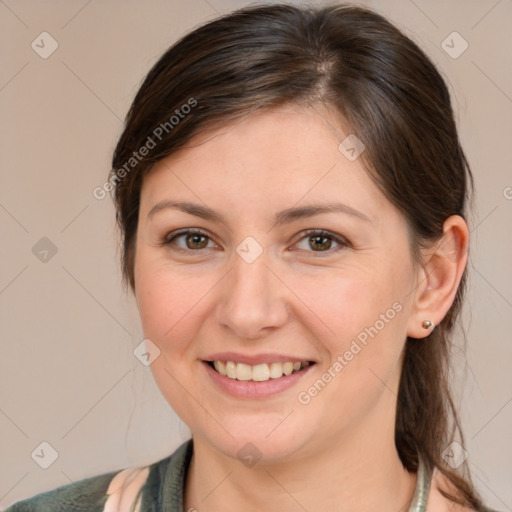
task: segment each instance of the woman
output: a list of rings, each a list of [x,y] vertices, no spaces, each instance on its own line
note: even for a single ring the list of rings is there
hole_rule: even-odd
[[[380,15],[360,7],[297,8],[286,4],[245,8],[197,28],[168,50],[149,73],[134,100],[113,158],[113,168],[106,190],[114,188],[117,219],[123,238],[122,267],[125,281],[135,294],[146,340],[146,358],[162,394],[192,432],[192,438],[170,456],[149,466],[96,476],[19,502],[8,510],[163,510],[168,511],[273,510],[486,511],[468,475],[462,434],[448,387],[450,338],[462,304],[470,235],[465,219],[472,174],[458,140],[447,86],[424,52]]]

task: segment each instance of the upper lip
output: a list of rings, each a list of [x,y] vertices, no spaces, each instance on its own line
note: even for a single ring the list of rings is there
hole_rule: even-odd
[[[215,353],[208,356],[203,361],[221,361],[225,362],[230,361],[236,363],[240,363],[247,364],[252,366],[265,363],[283,362],[290,362],[305,361],[314,362],[311,358],[305,357],[299,357],[295,355],[290,355],[271,353],[265,353],[254,355],[249,355],[232,352],[224,352],[220,353]]]

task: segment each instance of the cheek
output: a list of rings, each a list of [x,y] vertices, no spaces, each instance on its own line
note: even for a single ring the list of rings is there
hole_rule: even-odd
[[[379,282],[377,276],[359,272],[354,269],[337,274],[332,273],[321,279],[315,279],[302,282],[300,286],[296,285],[297,293],[325,325],[328,338],[336,339],[342,342],[352,338],[369,325],[373,324],[385,310],[392,306],[391,296],[385,288],[385,283]]]
[[[208,283],[203,279],[183,278],[183,272],[165,270],[157,265],[148,264],[144,266],[144,260],[141,258],[137,274],[137,301],[145,339],[150,339],[160,350],[159,356],[153,361],[150,367],[156,384],[169,404],[186,423],[192,422],[189,394],[182,391],[190,388],[191,363],[195,364],[196,348],[193,341],[202,321],[197,317],[201,310],[201,298],[208,291],[203,289]]]
[[[397,282],[389,272],[358,273],[354,267],[351,272],[346,272],[336,278],[322,280],[321,287],[302,287],[298,293],[306,303],[314,305],[314,311],[335,334],[325,329],[317,319],[314,333],[325,354],[320,372],[303,385],[297,398],[300,408],[307,404],[302,411],[314,418],[323,418],[323,428],[334,431],[359,420],[383,398],[392,401],[395,395],[388,390],[394,389],[399,371],[400,354],[403,347],[402,337],[405,309],[399,298]]]
[[[329,353],[330,361],[326,361],[326,365],[332,365],[341,355],[344,375],[350,375],[354,385],[360,384],[372,377],[370,368],[386,379],[395,368],[405,341],[406,309],[404,302],[405,293],[403,289],[404,275],[401,279],[390,270],[375,272],[358,272],[353,269],[336,277],[317,281],[315,286],[301,286],[298,295],[304,298],[304,302],[312,305],[315,315],[323,322],[316,321],[316,332],[323,348]]]
[[[218,274],[169,264],[160,260],[154,260],[147,258],[142,254],[139,260],[136,275],[136,298],[145,337],[151,339],[159,348],[163,356],[159,362],[169,366],[176,366],[179,360],[184,359],[194,360],[197,355],[198,345],[194,342],[208,312],[210,300],[209,295],[219,280]]]
[[[186,281],[168,273],[152,269],[148,269],[139,274],[140,279],[137,285],[137,301],[145,335],[152,336],[162,344],[167,339],[175,336],[175,332],[180,324],[188,316],[193,314],[193,305],[198,302],[201,295],[201,289],[194,282]]]

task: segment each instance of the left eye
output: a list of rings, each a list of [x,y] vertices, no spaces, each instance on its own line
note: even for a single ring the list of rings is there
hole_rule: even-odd
[[[347,247],[349,243],[343,239],[328,232],[323,230],[309,230],[299,242],[307,241],[308,247],[314,250],[311,252],[333,252],[343,247]],[[333,251],[330,251],[333,241],[340,247],[335,247]]]
[[[207,234],[201,231],[190,230],[186,230],[165,239],[161,244],[170,246],[175,244],[178,246],[172,249],[183,251],[196,251],[207,248],[210,238]],[[323,230],[308,230],[299,241],[298,245],[303,242],[307,241],[309,249],[312,249],[312,252],[329,252],[332,248],[332,242],[336,243],[340,247],[335,247],[334,250],[349,246],[347,241],[328,232]],[[183,239],[185,240],[185,247],[176,244],[176,240]],[[309,250],[300,247],[298,248],[302,250]]]

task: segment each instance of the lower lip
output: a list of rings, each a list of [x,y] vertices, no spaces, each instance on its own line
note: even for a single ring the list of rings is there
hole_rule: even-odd
[[[271,379],[259,382],[253,381],[241,381],[224,376],[214,370],[208,363],[204,362],[203,363],[209,376],[218,387],[227,394],[237,398],[247,399],[260,398],[264,398],[276,395],[292,387],[303,377],[311,371],[314,365],[311,365],[297,372],[275,379]]]

